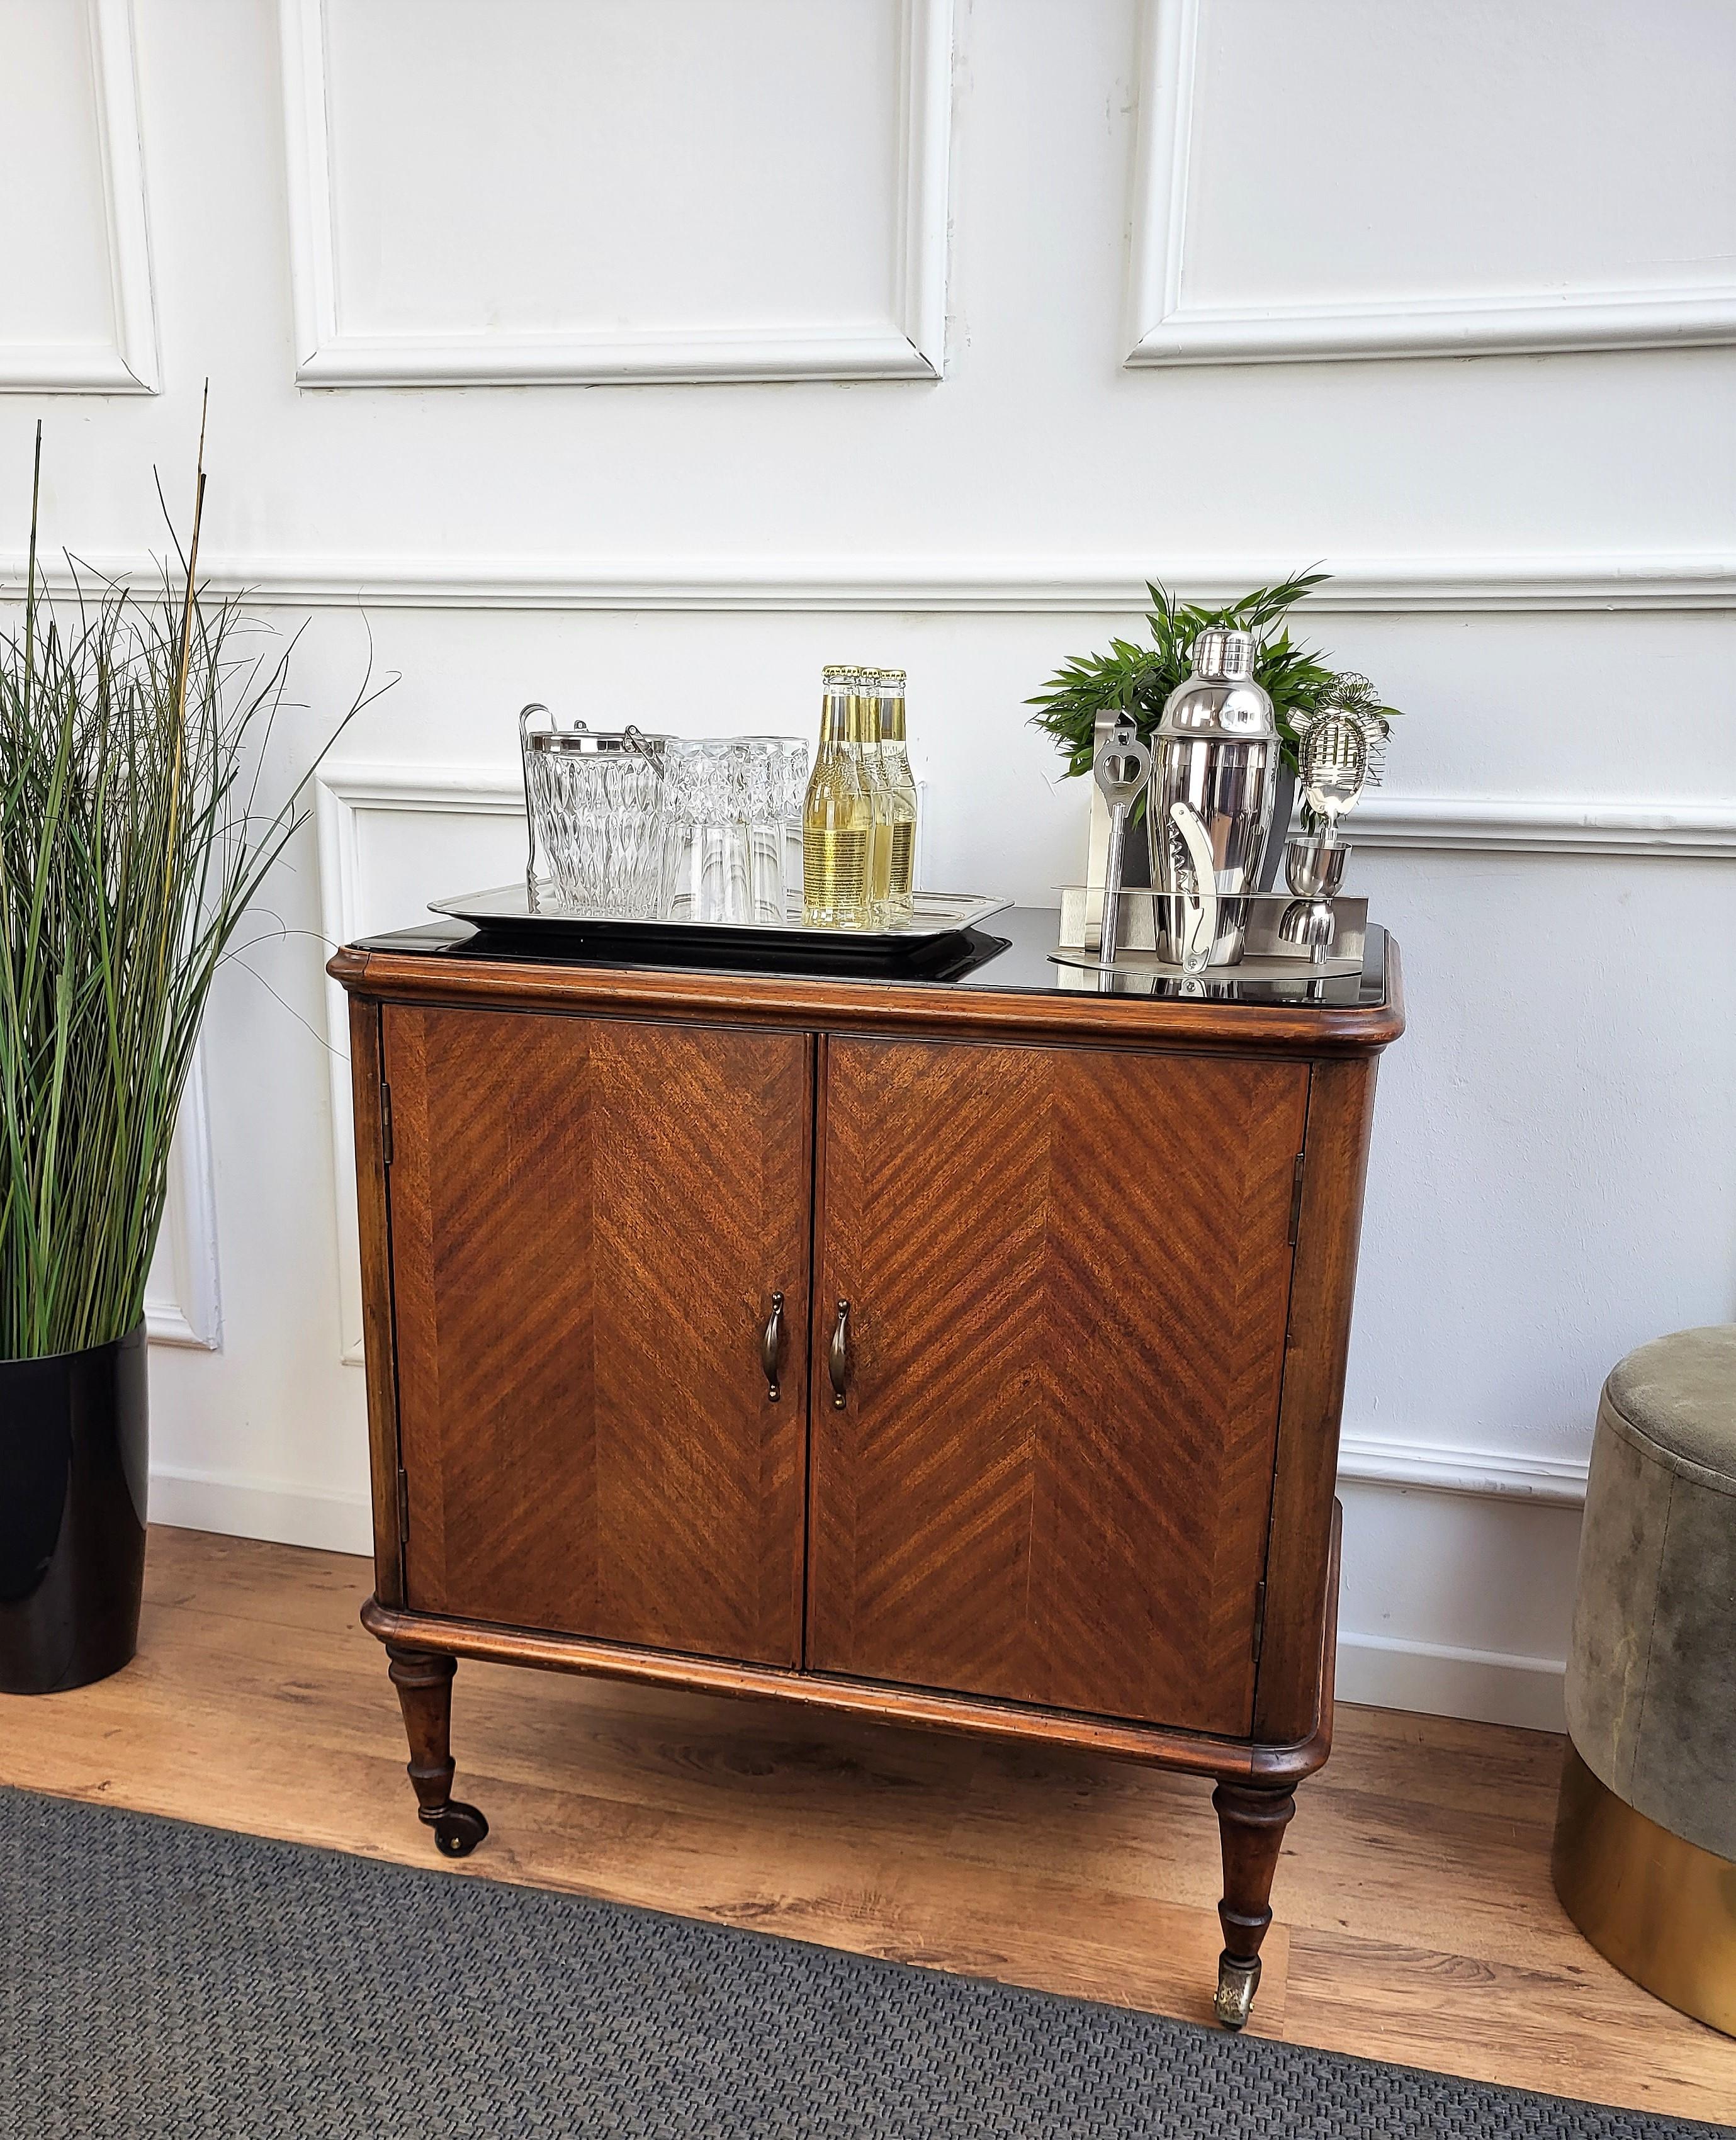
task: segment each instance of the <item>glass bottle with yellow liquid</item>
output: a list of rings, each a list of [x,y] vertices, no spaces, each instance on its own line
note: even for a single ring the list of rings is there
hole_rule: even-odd
[[[817,758],[804,801],[802,817],[803,912],[805,924],[812,927],[859,930],[874,926],[871,871],[875,814],[872,795],[866,783],[858,733],[862,719],[859,670],[835,664],[824,670],[821,722]]]
[[[877,762],[876,799],[886,826],[887,866],[884,911],[886,925],[895,927],[911,918],[914,912],[914,866],[918,809],[917,793],[906,748],[905,673],[900,670],[882,670],[877,673]]]
[[[884,777],[880,745],[880,693],[881,670],[863,668],[851,678],[852,700],[851,719],[851,745],[873,812],[870,847],[869,893],[874,927],[890,926],[891,846],[894,817],[893,800]]]

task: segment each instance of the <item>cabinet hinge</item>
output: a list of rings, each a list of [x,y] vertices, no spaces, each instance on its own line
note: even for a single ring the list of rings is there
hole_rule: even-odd
[[[398,1469],[396,1482],[398,1526],[400,1569],[406,1553],[409,1518],[407,1473],[401,1466]]]
[[[1253,1640],[1253,1661],[1257,1666],[1260,1660],[1263,1641],[1263,1627],[1267,1589],[1266,1583],[1263,1580],[1256,1587]]]
[[[380,1089],[380,1131],[382,1163],[388,1166],[392,1163],[394,1154],[393,1123],[390,1086],[382,1079]]]
[[[1302,1208],[1306,1151],[1297,1153],[1294,1163],[1287,1238],[1290,1245],[1294,1246],[1298,1238]]]

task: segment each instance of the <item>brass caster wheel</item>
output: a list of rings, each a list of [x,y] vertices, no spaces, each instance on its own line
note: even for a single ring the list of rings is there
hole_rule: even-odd
[[[1258,1957],[1246,1962],[1236,1960],[1226,1953],[1220,1957],[1219,1980],[1214,2003],[1214,2017],[1228,2031],[1239,2032],[1248,2020],[1261,1971]]]
[[[488,1835],[488,1823],[478,1809],[464,1803],[450,1801],[433,1823],[437,1848],[444,1856],[457,1858],[466,1857]]]

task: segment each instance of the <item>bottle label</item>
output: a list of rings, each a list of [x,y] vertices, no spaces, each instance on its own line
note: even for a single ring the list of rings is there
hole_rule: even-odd
[[[866,827],[833,828],[808,825],[803,831],[803,884],[805,918],[812,926],[864,926],[869,919],[868,878],[871,835]]]
[[[915,838],[915,826],[912,821],[902,818],[891,827],[889,876],[889,891],[891,896],[901,900],[908,898],[912,890]]]

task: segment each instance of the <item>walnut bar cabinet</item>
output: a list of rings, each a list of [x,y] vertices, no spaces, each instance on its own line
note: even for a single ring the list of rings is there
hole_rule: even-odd
[[[1297,1785],[1327,1758],[1331,1717],[1337,1432],[1377,1056],[1403,1029],[1396,949],[1371,928],[1361,973],[1282,985],[1230,974],[1202,1001],[1152,977],[1100,977],[1055,966],[1056,915],[1016,909],[909,973],[763,967],[632,964],[616,950],[550,955],[444,922],[346,946],[330,965],[350,996],[375,1549],[375,1594],[364,1611],[400,1696],[420,1816],[448,1854],[463,1855],[488,1833],[482,1814],[453,1797],[449,1712],[456,1660],[479,1658],[755,1696],[979,1735],[1091,1749],[1213,1778],[1224,1852],[1219,2019],[1240,2027],[1256,1989],[1273,1872]]]

